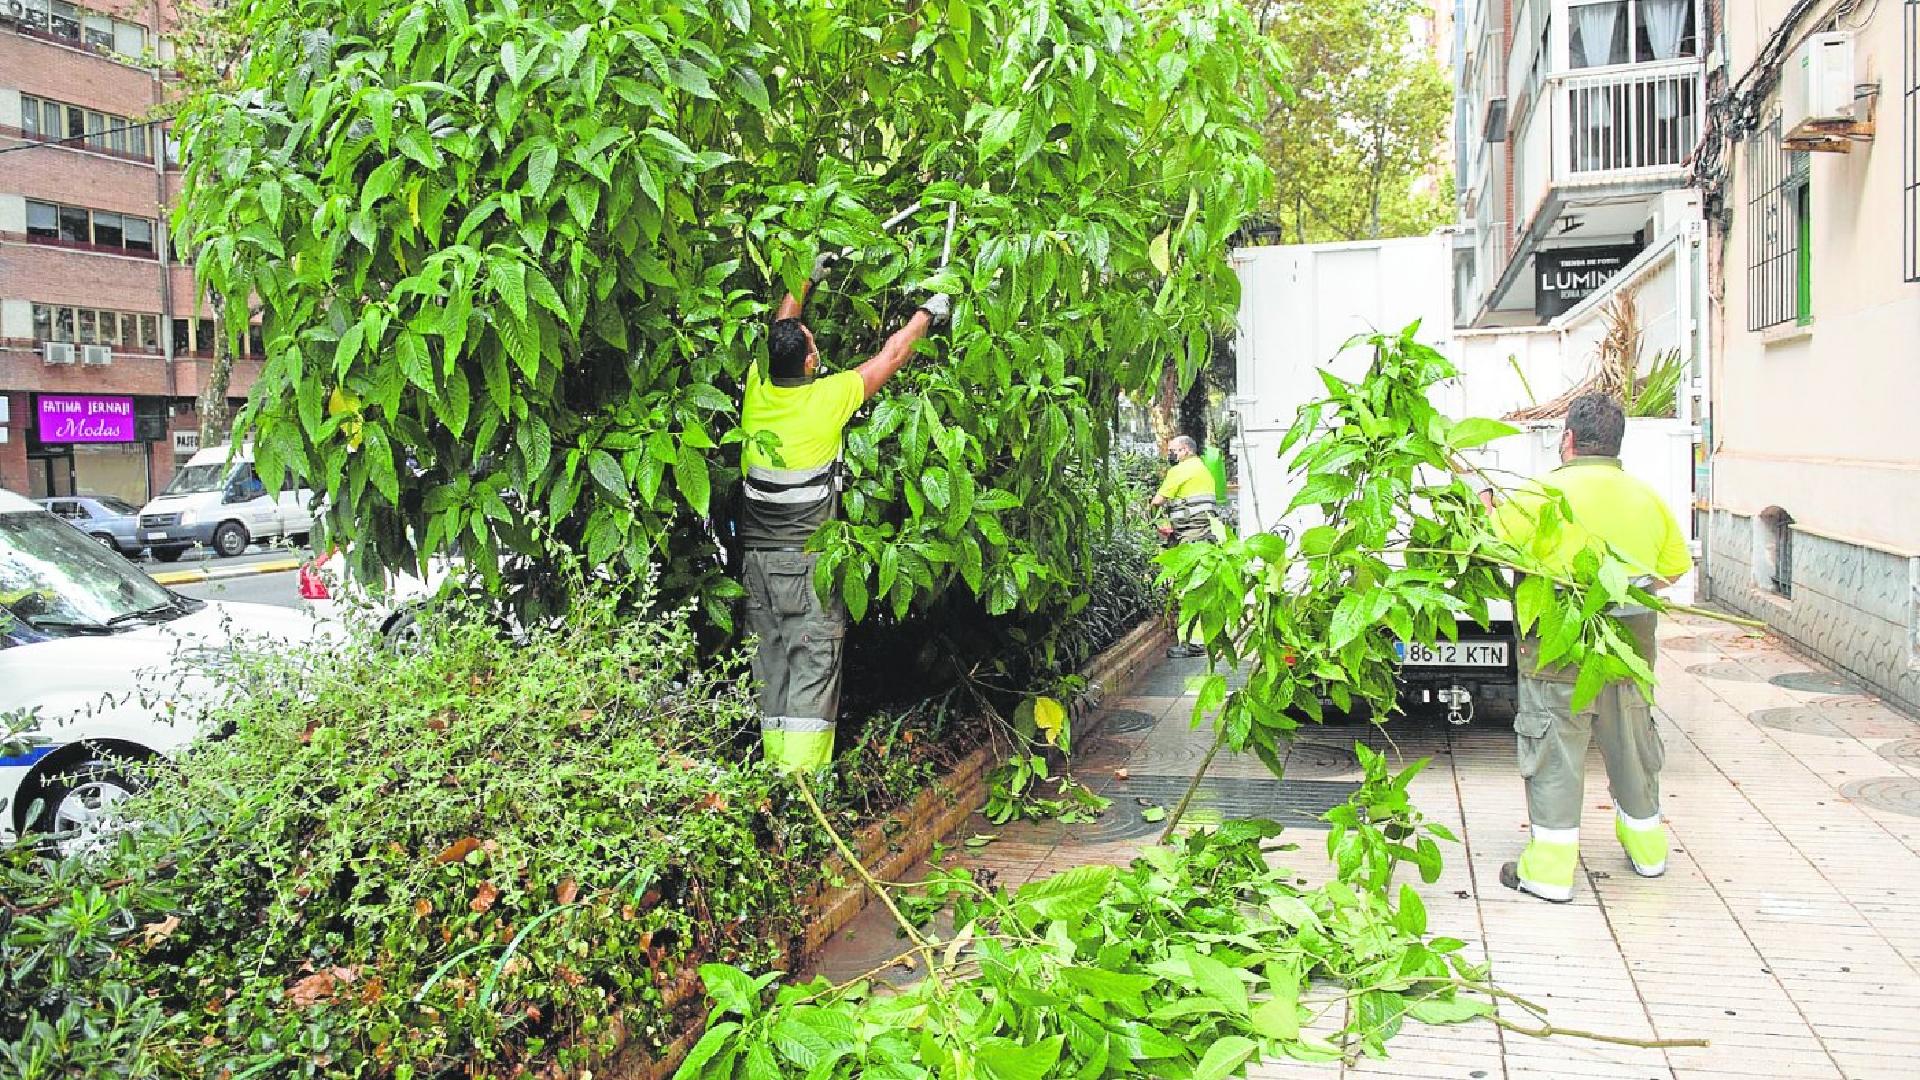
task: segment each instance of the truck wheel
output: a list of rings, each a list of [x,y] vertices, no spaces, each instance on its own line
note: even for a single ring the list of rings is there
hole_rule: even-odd
[[[225,522],[216,529],[212,539],[215,550],[223,557],[235,557],[244,553],[249,543],[249,536],[245,527],[236,522]]]
[[[179,561],[185,553],[185,549],[173,548],[152,548],[151,553],[156,560],[163,563],[173,563]]]

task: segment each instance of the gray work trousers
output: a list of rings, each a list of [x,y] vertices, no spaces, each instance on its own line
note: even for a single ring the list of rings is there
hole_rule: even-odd
[[[840,690],[847,611],[837,596],[823,604],[813,586],[816,554],[797,550],[749,550],[744,551],[743,568],[747,598],[746,608],[748,627],[759,639],[751,670],[760,685],[764,732],[787,732],[802,737],[786,741],[809,745],[808,759],[820,757],[811,747],[823,740],[805,737],[822,735],[829,755]]]
[[[1660,813],[1659,773],[1664,761],[1664,750],[1649,704],[1630,679],[1612,683],[1579,714],[1572,711],[1572,699],[1578,668],[1562,665],[1536,672],[1539,640],[1525,638],[1519,645],[1518,709],[1514,723],[1518,741],[1519,770],[1525,779],[1530,820],[1536,829],[1578,829],[1584,802],[1585,760],[1590,741],[1597,737],[1608,774],[1611,793],[1620,812],[1633,819],[1656,819]],[[1644,660],[1653,665],[1655,615],[1651,612],[1622,618]]]

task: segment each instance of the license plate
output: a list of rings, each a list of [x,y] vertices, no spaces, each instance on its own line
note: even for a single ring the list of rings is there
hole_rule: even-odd
[[[1396,653],[1402,664],[1409,666],[1504,667],[1508,662],[1509,644],[1505,642],[1462,641],[1428,644],[1396,642]]]
[[[163,531],[149,531],[145,533],[145,538],[150,540],[157,539],[168,539],[168,534]]]

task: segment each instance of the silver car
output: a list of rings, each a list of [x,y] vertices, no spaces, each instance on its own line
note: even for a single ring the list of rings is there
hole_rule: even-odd
[[[67,497],[44,498],[37,501],[55,516],[68,522],[108,548],[128,556],[137,555],[145,546],[137,535],[139,509],[113,496],[84,495]]]

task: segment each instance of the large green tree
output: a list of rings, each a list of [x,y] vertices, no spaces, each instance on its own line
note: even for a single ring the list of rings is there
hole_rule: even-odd
[[[224,297],[252,296],[264,315],[267,361],[243,422],[266,476],[286,470],[325,491],[327,531],[352,540],[360,569],[409,564],[458,544],[487,573],[551,535],[593,559],[654,560],[671,597],[700,597],[720,619],[733,589],[717,569],[710,520],[737,476],[737,386],[762,347],[769,304],[803,281],[818,250],[851,246],[858,255],[813,298],[809,313],[829,367],[858,363],[927,291],[955,294],[953,327],[883,395],[849,440],[846,514],[823,533],[822,585],[841,590],[853,611],[905,611],[961,584],[994,613],[1069,603],[1115,501],[1102,463],[1118,390],[1151,386],[1168,356],[1192,373],[1238,302],[1223,245],[1270,186],[1259,146],[1272,53],[1237,0],[1014,2],[574,0],[532,6],[517,0],[238,0],[218,16],[245,53],[181,112],[186,178],[179,220],[202,280]],[[890,234],[879,223],[914,202],[923,208]],[[938,267],[953,207],[953,264]]]
[[[1452,87],[1446,70],[1414,34],[1416,21],[1433,7],[1429,0],[1248,0],[1260,27],[1288,54],[1293,93],[1271,103],[1264,123],[1268,157],[1277,177],[1268,210],[1288,241],[1306,243],[1422,234],[1452,219],[1450,164],[1443,160],[1444,138],[1452,116]]]

